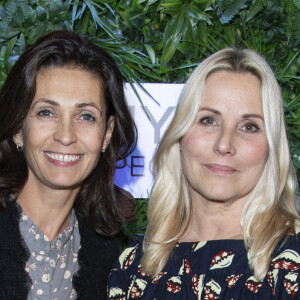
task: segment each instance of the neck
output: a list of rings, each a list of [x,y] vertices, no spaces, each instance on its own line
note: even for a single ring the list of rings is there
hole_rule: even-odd
[[[38,228],[48,237],[51,242],[67,227],[70,221],[71,213],[75,198],[79,188],[73,189],[53,189],[43,185],[41,183],[37,183],[29,178],[24,187],[19,194],[17,198],[17,201],[26,215],[28,215]]]
[[[242,239],[243,237],[242,228],[240,223],[241,215],[245,203],[245,199],[239,199],[235,201],[222,202],[220,201],[210,201],[206,199],[192,199],[192,209],[190,221],[187,229],[180,240],[183,241],[201,241],[227,239]]]

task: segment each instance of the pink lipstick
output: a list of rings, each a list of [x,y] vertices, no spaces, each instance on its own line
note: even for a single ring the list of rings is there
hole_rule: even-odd
[[[231,175],[237,172],[239,171],[231,167],[226,165],[216,164],[205,164],[204,166],[212,173],[218,175]]]

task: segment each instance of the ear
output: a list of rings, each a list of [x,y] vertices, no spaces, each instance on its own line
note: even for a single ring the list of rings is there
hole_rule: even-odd
[[[110,116],[107,122],[107,126],[104,138],[104,143],[103,141],[102,149],[105,150],[108,146],[110,142],[112,135],[114,127],[114,116]]]
[[[23,147],[24,143],[23,140],[22,130],[21,129],[18,133],[13,136],[13,139],[14,141],[17,146]]]

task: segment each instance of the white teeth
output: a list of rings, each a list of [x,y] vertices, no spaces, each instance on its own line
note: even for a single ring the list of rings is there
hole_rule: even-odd
[[[57,154],[45,152],[46,155],[51,158],[62,162],[66,162],[75,161],[79,159],[80,157],[80,155],[67,155]]]

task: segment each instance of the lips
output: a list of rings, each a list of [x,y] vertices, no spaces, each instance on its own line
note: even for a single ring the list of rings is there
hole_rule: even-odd
[[[210,264],[210,270],[222,268],[225,268],[231,265],[232,261],[233,261],[234,255],[232,251],[220,251],[222,252],[218,252],[213,258]]]
[[[167,282],[167,291],[168,291],[172,293],[176,293],[181,291],[181,284],[182,282],[180,277],[178,276],[174,276],[170,278]]]
[[[46,155],[53,160],[55,160],[61,162],[72,162],[76,161],[80,159],[81,155],[77,155],[65,154],[49,152],[45,152]]]
[[[260,288],[262,287],[263,283],[259,281],[256,280],[254,276],[252,276],[248,278],[245,284],[245,285],[247,288],[249,290],[254,293],[257,293]]]
[[[226,165],[218,164],[204,164],[204,165],[211,173],[219,175],[230,175],[235,173],[239,171],[236,169]]]
[[[134,279],[132,283],[131,282],[130,291],[130,297],[133,298],[141,298],[143,296],[144,292],[145,289],[147,285],[147,281],[140,279]]]
[[[212,280],[206,284],[204,288],[205,294],[204,299],[207,300],[214,300],[219,299],[219,297],[221,293],[222,290],[221,287],[216,281]]]
[[[299,289],[297,278],[298,278],[298,274],[293,272],[289,272],[285,277],[284,282],[284,286],[288,294],[291,295],[291,299],[293,300],[295,296]]]
[[[243,275],[244,274],[238,274],[240,275],[235,275],[227,276],[226,281],[228,283],[228,287],[230,288],[234,287],[236,283]]]
[[[166,272],[160,272],[159,274],[155,276],[151,283],[153,284],[157,284],[161,277],[162,277],[168,273]]]
[[[126,294],[119,288],[110,288],[108,297],[109,299],[110,300],[125,300],[126,298]]]
[[[291,271],[298,271],[296,270],[300,269],[300,255],[295,251],[290,249],[286,249],[279,255],[272,260],[271,265],[272,266],[276,269],[283,269]]]
[[[130,247],[124,250],[122,254],[121,254],[119,258],[120,266],[123,271],[127,270],[130,265],[132,264],[135,258],[138,245],[134,246],[136,247]]]

